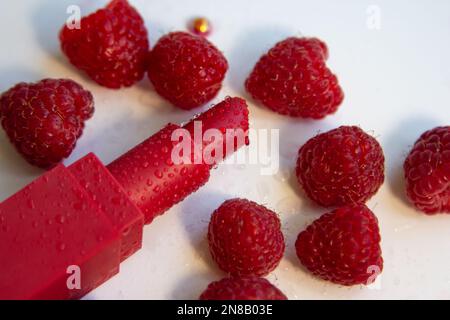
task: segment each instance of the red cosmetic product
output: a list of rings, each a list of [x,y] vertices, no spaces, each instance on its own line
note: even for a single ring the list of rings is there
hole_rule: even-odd
[[[160,131],[106,167],[94,154],[90,154],[68,167],[60,165],[45,174],[19,192],[0,204],[0,299],[78,299],[97,287],[119,272],[120,263],[142,247],[143,226],[194,192],[208,181],[211,165],[204,163],[174,164],[171,158],[172,151],[177,142],[172,141],[172,132],[182,127],[170,124]],[[202,121],[203,131],[214,128],[224,133],[225,129],[241,129],[248,133],[248,109],[244,100],[237,98],[228,98],[183,127],[192,133],[194,121]],[[245,138],[245,143],[235,142],[233,152],[248,142]],[[191,141],[193,146],[198,142]]]

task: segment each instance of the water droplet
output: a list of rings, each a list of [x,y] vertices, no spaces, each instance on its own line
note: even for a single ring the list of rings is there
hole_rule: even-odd
[[[170,167],[171,167],[175,164],[174,163],[171,158],[167,158],[169,159],[166,159],[165,164]]]
[[[84,210],[85,206],[83,203],[79,202],[78,202],[74,204],[73,207],[75,210],[79,211]]]
[[[58,249],[59,251],[63,251],[67,248],[66,247],[65,243],[62,243],[58,244]]]
[[[276,212],[280,214],[286,213],[287,214],[292,214],[299,213],[299,207],[297,203],[297,200],[293,197],[288,197],[281,199],[276,205]]]
[[[288,170],[281,170],[275,175],[275,179],[279,181],[280,182],[285,183],[290,180],[291,176],[291,172]]]
[[[29,200],[28,200],[27,204],[29,209],[33,209],[31,210],[35,209],[35,204],[33,200],[31,199]]]
[[[64,224],[66,219],[65,216],[61,215],[58,215],[56,218],[56,222],[60,224]]]
[[[397,227],[394,228],[394,232],[396,233],[400,233],[407,230],[412,228],[412,226],[408,224],[407,224],[405,225],[404,225]]]
[[[130,233],[131,229],[132,228],[125,228],[122,233],[122,234],[124,237],[128,235]]]
[[[102,179],[99,173],[95,173],[97,174],[94,174],[94,180],[100,184],[102,180]]]
[[[160,170],[156,170],[155,173],[155,177],[159,179],[162,179],[163,178],[163,174]]]

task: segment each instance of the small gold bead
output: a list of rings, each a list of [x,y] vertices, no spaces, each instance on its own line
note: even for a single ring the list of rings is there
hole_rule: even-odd
[[[202,35],[208,35],[210,32],[211,31],[210,24],[209,20],[205,18],[197,18],[193,20],[192,25],[192,30],[195,34]]]

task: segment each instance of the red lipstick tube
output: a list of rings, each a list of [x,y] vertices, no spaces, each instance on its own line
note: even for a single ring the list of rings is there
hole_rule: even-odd
[[[143,227],[194,192],[208,181],[211,167],[210,163],[194,161],[194,151],[189,155],[190,163],[175,164],[171,154],[178,141],[173,141],[173,132],[184,128],[193,137],[195,120],[202,124],[203,131],[216,129],[223,133],[223,139],[212,141],[190,141],[193,150],[201,150],[205,144],[216,143],[225,146],[230,137],[224,132],[238,130],[248,133],[248,109],[244,100],[237,98],[228,98],[223,102],[217,105],[184,126],[170,124],[154,135],[106,167],[94,154],[90,154],[68,167],[60,165],[48,172],[14,195],[0,204],[0,299],[78,299],[97,287],[119,272],[120,263],[141,248]],[[244,141],[232,140],[233,150],[224,150],[223,159],[248,142],[248,135]]]

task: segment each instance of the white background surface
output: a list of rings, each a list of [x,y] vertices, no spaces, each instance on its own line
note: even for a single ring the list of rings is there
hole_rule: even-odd
[[[275,177],[260,176],[258,166],[220,165],[206,186],[145,229],[143,249],[122,265],[120,274],[89,295],[87,299],[196,299],[209,282],[224,277],[210,258],[207,247],[206,232],[210,214],[226,199],[238,196],[248,198],[266,205],[280,214],[287,243],[286,254],[280,265],[268,278],[285,292],[290,299],[343,299],[450,298],[450,216],[427,217],[413,210],[404,200],[401,165],[411,146],[421,133],[438,125],[450,125],[450,91],[450,1],[318,1],[230,0],[224,1],[132,0],[147,22],[152,45],[161,35],[171,31],[185,29],[189,18],[203,14],[212,20],[214,31],[210,38],[224,53],[230,62],[230,69],[222,91],[214,103],[229,95],[247,96],[243,89],[243,82],[259,56],[276,42],[288,36],[301,34],[320,37],[328,43],[330,50],[330,66],[338,75],[347,98],[338,113],[321,121],[305,121],[279,116],[250,101],[251,121],[254,128],[278,128],[281,136],[281,172]],[[297,234],[310,222],[326,211],[309,202],[299,191],[293,174],[298,148],[319,131],[324,131],[344,125],[358,125],[378,138],[386,152],[386,182],[378,194],[368,203],[380,219],[385,267],[378,290],[361,287],[345,288],[316,279],[300,268],[293,246]],[[66,9],[69,4],[80,4],[84,14],[101,6],[107,1],[23,0],[0,2],[0,92],[20,81],[34,81],[47,77],[69,77],[81,83],[94,93],[96,104],[96,111],[76,149],[66,164],[70,164],[88,152],[95,152],[106,164],[169,122],[182,122],[200,110],[185,112],[173,108],[155,94],[146,80],[132,88],[116,91],[101,88],[71,67],[61,55],[58,48],[57,33],[67,17]],[[0,200],[7,198],[43,172],[31,167],[17,155],[1,130],[0,137]],[[377,5],[381,14],[381,30],[372,30],[367,27],[368,5]]]

